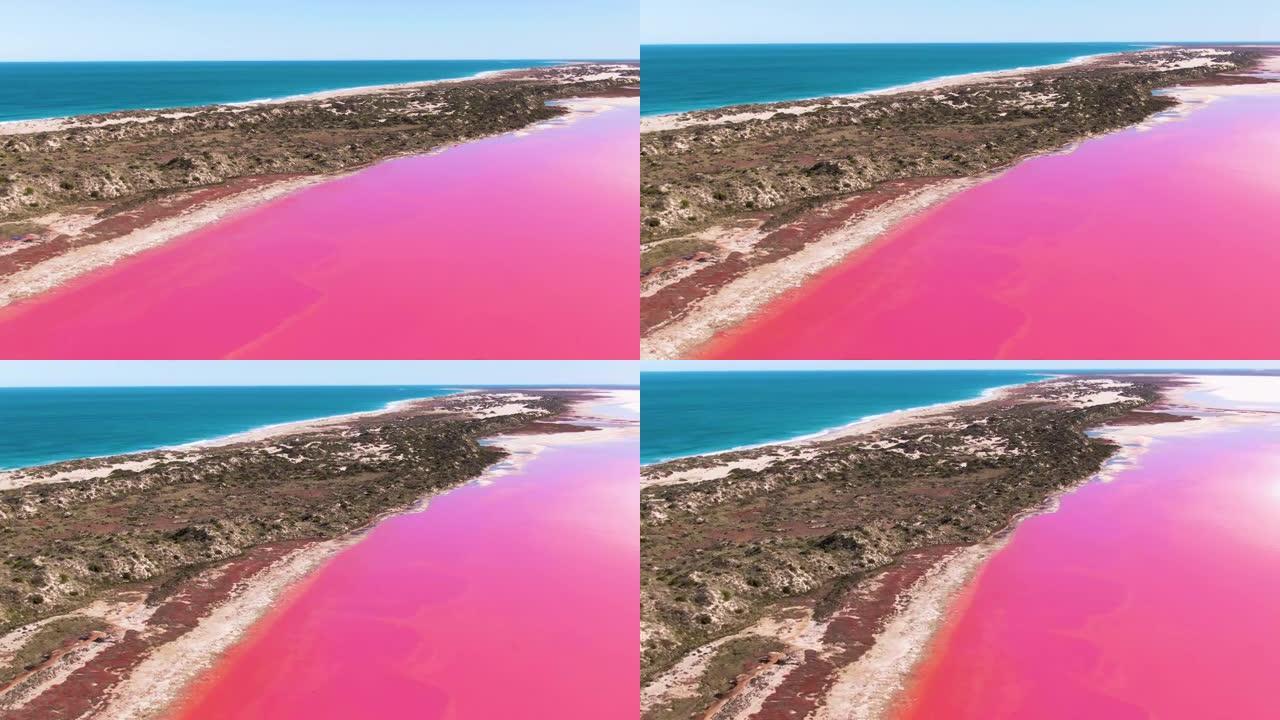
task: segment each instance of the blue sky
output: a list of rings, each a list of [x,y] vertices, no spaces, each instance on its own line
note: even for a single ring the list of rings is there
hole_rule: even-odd
[[[0,387],[48,386],[253,385],[404,385],[556,384],[638,385],[638,362],[632,361],[30,361],[0,361]]]
[[[5,3],[3,14],[4,36],[0,60],[298,59],[360,59],[637,58],[637,0],[42,0]]]
[[[1161,369],[1182,370],[1280,370],[1280,361],[1011,361],[741,361],[727,360],[723,361],[645,361],[640,363],[641,372],[812,370],[922,370],[928,369],[971,370],[987,369],[1010,370],[1157,370]]]
[[[640,0],[642,43],[803,42],[906,42],[1208,40],[1280,40],[1280,4],[1272,0],[1236,0],[1223,4],[1206,5],[1202,0],[979,0],[895,0],[891,2],[852,0]]]

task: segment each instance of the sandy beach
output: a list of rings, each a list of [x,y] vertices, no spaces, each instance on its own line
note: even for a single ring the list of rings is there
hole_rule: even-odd
[[[734,448],[691,456],[664,460],[643,466],[650,468],[670,462],[693,458],[712,459],[721,456],[745,453],[750,456],[722,463],[683,470],[667,474],[642,475],[642,486],[698,482],[726,477],[733,469],[763,470],[779,459],[793,459],[807,456],[806,450],[828,442],[868,435],[887,429],[945,416],[958,409],[1008,398],[1015,391],[1035,386],[1058,377],[1051,375],[1046,379],[988,389],[976,397],[965,400],[946,402],[883,413],[859,419],[849,423],[792,439]],[[1074,401],[1082,406],[1115,400],[1116,396],[1108,388],[1108,381],[1100,380],[1082,388]],[[750,451],[765,451],[758,454]]]
[[[294,587],[336,554],[359,541],[361,535],[355,534],[338,539],[314,543],[291,552],[237,585],[225,600],[209,609],[191,629],[170,642],[159,646],[134,667],[125,680],[111,689],[104,706],[92,716],[100,720],[140,720],[161,717],[187,686],[207,670]]]
[[[544,451],[552,448],[617,441],[621,439],[638,437],[640,430],[638,421],[614,419],[599,414],[601,408],[614,407],[639,414],[640,390],[606,390],[598,393],[596,398],[580,401],[561,419],[540,425],[540,432],[500,435],[489,438],[487,442],[510,453],[508,457],[488,470],[477,482],[488,484],[500,477],[517,471]],[[564,431],[558,431],[558,426],[564,426]]]
[[[922,81],[853,93],[827,95],[764,104],[767,109],[755,110],[758,104],[646,116],[641,121],[641,133],[658,132],[702,125],[715,125],[742,122],[770,117],[777,112],[793,115],[799,115],[836,104],[850,104],[860,98],[909,92],[919,92],[945,89],[957,86],[1021,77],[1031,72],[1060,69],[1100,62],[1124,53],[1103,53],[1073,58],[1067,62],[980,72],[949,75]]]
[[[1111,53],[1102,53],[1083,56],[1059,63],[944,76],[928,80],[854,93],[838,94],[763,104],[768,109],[754,110],[757,105],[748,105],[647,116],[641,120],[641,133],[658,132],[702,125],[716,125],[742,122],[770,117],[775,113],[799,115],[835,105],[850,105],[863,98],[903,93],[937,91],[967,85],[1023,78],[1034,73],[1110,63],[1126,55],[1143,52],[1142,50]],[[1206,51],[1205,55],[1198,60],[1167,64],[1169,70],[1212,65],[1212,51]],[[1271,58],[1263,69],[1270,72],[1278,71],[1277,59]],[[1156,50],[1168,47],[1156,45],[1148,50]]]
[[[869,417],[802,437],[663,461],[646,466],[651,472],[642,473],[641,487],[703,482],[725,478],[736,469],[764,471],[776,462],[803,459],[814,456],[815,449],[832,442],[869,436],[881,431],[925,421],[948,417],[957,410],[995,401],[1009,400],[1019,395],[1025,399],[1036,386],[1062,379],[1054,374],[1045,379],[990,389],[971,399],[900,410]],[[1077,381],[1078,391],[1068,396],[1057,394],[1051,401],[1083,408],[1134,399],[1117,392],[1115,381],[1107,379],[1082,379]],[[698,459],[699,465],[673,471],[659,470],[656,466],[687,459]],[[722,462],[708,462],[724,456],[735,456]]]
[[[520,76],[543,66],[484,71],[463,77],[341,88],[277,97],[195,106],[199,108],[216,107],[230,108],[259,106],[308,101],[337,99],[406,90],[413,90],[446,84]],[[78,128],[99,128],[130,123],[143,123],[161,119],[179,119],[193,114],[182,108],[148,110],[144,109],[119,111],[136,114],[135,116],[92,120],[86,118],[102,115],[0,121],[0,135],[20,135]],[[621,71],[634,66],[626,63],[604,64],[599,72],[579,76],[578,80],[587,82],[622,78]],[[570,67],[601,64],[582,61],[565,61],[552,66]]]
[[[336,176],[313,176],[280,180],[197,204],[127,231],[111,239],[78,247],[63,254],[57,255],[0,278],[0,307],[45,292],[93,270],[110,265],[142,252],[162,245],[178,237],[236,214],[249,210],[313,185],[340,177]]]
[[[820,272],[839,263],[849,254],[870,243],[904,220],[990,178],[942,180],[910,192],[856,216],[846,224],[818,238],[795,253],[770,263],[753,266],[746,272],[689,305],[678,317],[666,322],[653,325],[641,340],[641,357],[645,359],[671,359],[690,356],[717,334],[738,325],[790,290],[796,288]],[[682,272],[675,277],[647,283],[646,297],[656,296],[659,290],[688,276]]]
[[[393,401],[378,409],[315,418],[263,426],[219,437],[100,458],[83,458],[41,466],[0,471],[0,490],[14,489],[29,485],[79,481],[106,476],[117,470],[136,471],[148,469],[161,462],[183,462],[199,457],[202,450],[252,443],[322,431],[350,428],[359,422],[421,413],[460,414],[489,418],[539,411],[524,404],[535,397],[519,392],[495,392],[491,390],[459,389],[443,395]],[[611,428],[599,428],[596,434],[571,432],[550,436],[539,434],[494,437],[494,444],[516,452],[557,443],[594,442],[599,440],[599,433],[610,434]],[[586,421],[599,420],[589,409],[593,403],[582,402],[573,417]],[[630,396],[627,391],[613,391],[607,396],[623,398],[617,402],[626,402]],[[493,399],[499,399],[503,404],[493,405]],[[66,469],[67,464],[84,466]],[[536,443],[529,438],[539,438]]]
[[[273,98],[267,98],[225,103],[216,103],[193,107],[247,107],[304,101],[333,99],[404,90],[409,90],[443,84],[469,81],[487,78],[495,78],[527,72],[530,68],[513,68],[515,69],[486,71],[463,77],[332,89]],[[0,135],[18,135],[81,128],[98,128],[130,123],[143,123],[163,119],[176,119],[191,116],[184,108],[167,109],[143,109],[120,111],[137,115],[132,116],[93,120],[78,116],[5,121],[0,121]],[[102,114],[96,114],[86,117],[97,117]]]
[[[104,477],[117,470],[136,471],[148,469],[161,462],[180,462],[190,456],[197,456],[202,449],[257,442],[279,437],[284,437],[346,426],[358,420],[376,418],[418,409],[427,410],[432,403],[450,395],[394,401],[379,409],[264,426],[220,437],[138,451],[121,455],[106,456],[102,458],[89,457],[46,465],[0,471],[0,490],[11,490],[29,485],[68,482]],[[66,463],[85,466],[64,470]],[[469,391],[459,391],[454,395],[465,395]],[[441,410],[438,412],[452,412],[457,410]]]

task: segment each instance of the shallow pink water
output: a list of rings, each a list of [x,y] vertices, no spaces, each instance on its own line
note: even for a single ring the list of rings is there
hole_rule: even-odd
[[[418,156],[385,162],[349,177],[310,188],[86,276],[34,300],[0,309],[0,358],[567,358],[582,359],[635,357],[639,323],[637,284],[638,108],[627,106],[554,128],[468,143],[434,156]]]
[[[1121,471],[1110,483],[1094,482],[1063,498],[1059,511],[1027,519],[963,593],[916,677],[900,719],[1036,718],[1041,720],[1258,718],[1275,717],[1274,680],[1280,672],[1280,615],[1275,606],[1280,593],[1280,428],[1274,427],[1160,441],[1132,468]]]
[[[1184,118],[1146,131],[1130,130],[1088,141],[1072,153],[1036,158],[913,219],[779,301],[736,330],[713,340],[700,354],[718,358],[1145,359],[1255,358],[1280,356],[1280,287],[1280,133],[1280,97],[1223,99]]]
[[[639,660],[636,645],[639,610],[638,443],[624,441],[549,449],[517,472],[485,485],[469,485],[432,500],[424,511],[385,520],[354,546],[337,556],[267,616],[199,685],[178,717],[184,720],[405,718],[477,720],[484,718],[563,718],[567,720],[637,717]]]

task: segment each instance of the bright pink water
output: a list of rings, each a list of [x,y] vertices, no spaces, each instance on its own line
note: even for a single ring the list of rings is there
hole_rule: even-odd
[[[436,155],[392,160],[241,214],[126,261],[92,273],[34,300],[0,309],[0,358],[618,358],[635,356],[639,320],[637,283],[638,109],[626,106],[552,129],[471,142]]]
[[[1274,680],[1280,672],[1280,614],[1275,603],[1280,596],[1280,430],[1274,427],[1163,441],[1108,483],[1094,482],[1063,498],[1059,511],[1027,519],[963,594],[915,680],[906,709],[898,717],[905,719],[1035,718],[1039,720],[1189,720],[1275,717]]]
[[[562,718],[566,720],[637,717],[639,660],[636,645],[639,611],[638,443],[632,441],[548,449],[517,473],[498,478],[490,486],[469,485],[432,500],[424,511],[383,521],[360,542],[336,557],[274,610],[202,681],[179,716],[182,720],[403,718],[477,720],[487,718]]]
[[[1280,287],[1280,133],[1280,98],[1223,99],[1178,121],[1090,140],[1071,153],[1030,159],[995,179],[914,218],[706,346],[701,355],[722,358],[872,358],[1037,359],[1253,358],[1280,356]]]

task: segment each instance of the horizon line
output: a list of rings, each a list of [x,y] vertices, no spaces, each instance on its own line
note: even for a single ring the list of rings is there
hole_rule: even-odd
[[[537,388],[638,388],[639,384],[613,383],[512,383],[490,382],[477,383],[435,382],[402,382],[400,383],[268,383],[250,384],[216,383],[202,385],[184,384],[155,384],[149,385],[121,384],[117,385],[83,384],[44,385],[40,384],[24,385],[0,385],[0,390],[33,389],[130,389],[155,388],[192,389],[217,388],[265,388],[366,387],[428,387],[451,388],[509,388],[514,387]]]
[[[726,45],[868,45],[891,44],[924,44],[947,45],[994,44],[1023,45],[1100,43],[1121,44],[1245,44],[1274,45],[1280,44],[1280,39],[1267,40],[1261,39],[1176,39],[1142,40],[1089,39],[1071,40],[976,40],[897,40],[797,41],[776,40],[760,41],[705,41],[651,42],[641,43],[641,48],[659,46],[703,46]]]
[[[1071,373],[1082,372],[1149,373],[1190,373],[1223,372],[1271,373],[1280,372],[1280,361],[1163,361],[1155,360],[1133,361],[835,361],[744,361],[740,360],[676,361],[641,361],[640,374],[683,373],[772,372],[867,372],[882,371],[905,372],[935,372],[942,371],[985,372],[989,371]]]
[[[51,63],[96,62],[142,63],[153,62],[346,62],[445,62],[449,61],[536,62],[638,62],[641,58],[609,57],[587,57],[550,56],[546,57],[427,57],[411,58],[407,57],[385,58],[324,58],[318,57],[296,58],[119,58],[115,59],[55,58],[33,59],[0,59],[0,63]]]
[[[1147,374],[1158,373],[1182,374],[1187,373],[1220,372],[1280,374],[1280,367],[1269,368],[1195,367],[1146,367],[1098,367],[981,367],[977,368],[947,367],[900,368],[888,367],[854,368],[746,368],[696,369],[642,370],[640,374],[721,374],[750,372],[763,373],[813,373],[836,372],[896,372],[919,373],[942,372],[1021,372],[1031,374],[1060,373],[1068,374],[1083,373]]]

